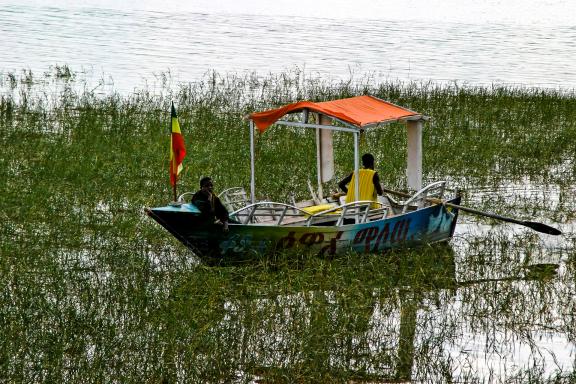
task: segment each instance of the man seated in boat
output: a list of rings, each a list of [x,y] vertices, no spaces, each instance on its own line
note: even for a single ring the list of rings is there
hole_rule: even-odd
[[[382,195],[383,191],[379,179],[379,175],[374,169],[375,160],[373,154],[367,153],[362,156],[362,164],[364,168],[359,170],[359,197],[356,199],[354,186],[355,180],[355,174],[353,172],[337,184],[346,195],[346,204],[355,201],[377,201],[377,195]]]
[[[228,232],[229,213],[220,200],[213,192],[213,183],[211,177],[203,177],[200,181],[200,190],[195,193],[192,198],[192,202],[201,212],[201,217],[206,220],[207,223],[215,223],[217,218],[223,226],[224,232]]]

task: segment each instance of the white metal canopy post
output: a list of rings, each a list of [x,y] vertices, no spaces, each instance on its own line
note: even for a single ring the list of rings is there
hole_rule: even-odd
[[[354,136],[354,169],[355,175],[354,179],[355,181],[354,185],[355,191],[355,196],[358,201],[359,195],[359,165],[360,161],[359,150],[359,139],[360,133],[355,131]]]
[[[360,132],[354,132],[354,176],[355,174],[354,181],[355,199],[360,201],[359,196],[359,169],[360,157],[359,152]],[[357,224],[359,221],[359,216],[357,213],[355,220]]]
[[[249,124],[250,134],[250,150],[251,162],[250,166],[251,174],[250,190],[251,198],[251,203],[254,204],[255,202],[255,159],[254,136],[254,124],[251,119]]]
[[[321,198],[323,197],[322,178],[322,163],[321,156],[322,158],[321,145],[321,131],[323,131],[319,128],[316,128],[316,133],[317,165],[317,192],[319,197]],[[319,119],[321,123],[321,116]]]
[[[409,188],[417,191],[422,188],[422,141],[423,119],[417,120],[409,120],[406,122],[407,126],[407,183]]]

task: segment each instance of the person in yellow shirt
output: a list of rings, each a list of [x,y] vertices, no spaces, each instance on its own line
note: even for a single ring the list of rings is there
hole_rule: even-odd
[[[374,169],[375,160],[373,154],[367,153],[362,156],[362,164],[364,168],[359,170],[359,197],[355,198],[355,191],[354,184],[355,176],[353,172],[341,181],[338,184],[340,188],[346,195],[346,202],[349,203],[355,201],[368,200],[377,202],[377,195],[382,195],[383,191],[379,179],[379,175]]]

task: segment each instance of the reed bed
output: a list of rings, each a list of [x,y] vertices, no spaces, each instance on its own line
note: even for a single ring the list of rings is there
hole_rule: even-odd
[[[375,83],[368,77],[356,82],[328,83],[297,71],[265,77],[209,74],[201,81],[171,86],[169,77],[155,90],[138,90],[128,95],[94,93],[65,67],[37,77],[28,71],[0,76],[0,284],[0,382],[348,382],[568,383],[576,380],[573,357],[576,338],[576,288],[573,221],[576,206],[573,195],[576,116],[576,96],[570,91],[497,87],[483,88],[427,83]],[[558,240],[482,220],[463,218],[464,228],[449,245],[371,255],[350,254],[332,261],[305,254],[281,254],[240,265],[208,268],[143,214],[143,207],[165,204],[171,197],[168,175],[169,104],[176,103],[188,151],[179,190],[195,190],[200,176],[212,175],[218,188],[249,185],[248,131],[244,115],[301,99],[324,100],[368,93],[434,117],[425,128],[425,180],[447,179],[465,191],[463,203],[498,213],[555,222],[566,233]],[[278,129],[256,137],[258,196],[279,200],[309,197],[305,179],[315,180],[315,147],[312,133]],[[360,150],[375,153],[379,174],[388,186],[404,189],[405,135],[402,125],[367,133]],[[335,135],[336,179],[348,173],[352,163],[351,141],[344,135]],[[336,189],[334,181],[323,188]]]

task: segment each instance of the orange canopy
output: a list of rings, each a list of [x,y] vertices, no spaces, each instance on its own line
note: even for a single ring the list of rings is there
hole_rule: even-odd
[[[287,105],[277,109],[254,113],[249,116],[254,122],[261,133],[286,114],[301,111],[305,109],[323,114],[351,124],[359,128],[369,125],[387,121],[392,121],[413,116],[419,116],[419,113],[403,108],[368,95],[330,101],[316,103],[308,101],[303,101]]]

